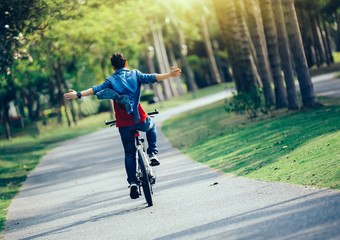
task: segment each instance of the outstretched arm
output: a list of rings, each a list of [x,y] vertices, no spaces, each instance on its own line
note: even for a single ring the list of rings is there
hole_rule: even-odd
[[[75,90],[69,89],[69,92],[64,94],[64,97],[70,100],[73,99],[78,98],[77,93]],[[89,96],[94,94],[93,88],[89,88],[89,89],[81,91],[81,96]]]
[[[177,68],[176,70],[173,66],[170,71],[168,73],[162,74],[155,74],[157,81],[162,81],[169,78],[174,77],[181,75],[181,69]]]

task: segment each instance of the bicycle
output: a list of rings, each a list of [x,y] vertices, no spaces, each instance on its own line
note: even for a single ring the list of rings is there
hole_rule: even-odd
[[[155,181],[155,174],[149,164],[149,159],[146,153],[145,148],[144,141],[145,141],[143,137],[141,137],[138,130],[134,130],[135,143],[136,147],[136,153],[137,169],[136,174],[137,180],[137,184],[139,188],[139,194],[141,197],[141,188],[143,189],[144,195],[148,206],[153,206],[152,194],[153,194],[152,186],[154,185]],[[116,124],[116,120],[108,122],[106,119],[105,121],[105,125],[111,125],[110,127],[114,126]],[[148,113],[149,116],[155,115],[159,113],[157,109],[154,110],[156,111]]]

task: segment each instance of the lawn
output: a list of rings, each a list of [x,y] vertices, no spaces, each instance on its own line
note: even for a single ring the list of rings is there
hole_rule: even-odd
[[[227,174],[267,181],[276,181],[308,186],[340,189],[340,99],[319,98],[319,101],[325,105],[314,109],[299,111],[290,111],[284,110],[276,111],[274,118],[265,117],[254,122],[247,120],[245,116],[226,113],[223,101],[185,113],[164,122],[162,130],[172,144],[189,157],[210,167],[221,171]]]

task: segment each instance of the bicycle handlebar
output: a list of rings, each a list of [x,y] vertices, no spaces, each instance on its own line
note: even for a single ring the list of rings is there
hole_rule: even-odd
[[[114,126],[116,124],[116,120],[112,121],[109,121],[109,123],[106,119],[105,121],[105,125],[108,125],[113,124],[110,126]],[[159,114],[159,112],[156,108],[154,112],[147,113],[149,116]]]

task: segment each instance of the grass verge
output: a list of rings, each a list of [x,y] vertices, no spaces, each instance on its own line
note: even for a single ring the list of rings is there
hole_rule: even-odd
[[[324,106],[313,109],[301,111],[290,111],[284,110],[276,111],[276,118],[264,118],[252,123],[243,116],[225,113],[223,101],[188,112],[166,121],[162,125],[162,130],[173,145],[191,158],[212,168],[220,170],[225,173],[260,180],[285,182],[299,185],[340,189],[340,99],[318,98]]]

